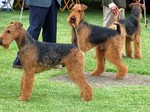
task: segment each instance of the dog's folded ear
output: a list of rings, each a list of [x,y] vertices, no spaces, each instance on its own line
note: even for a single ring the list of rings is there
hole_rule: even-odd
[[[23,24],[19,22],[15,22],[15,25],[18,29],[22,27],[23,25]]]
[[[81,7],[82,10],[85,10],[89,7],[84,4],[81,4],[82,9]]]
[[[146,8],[144,4],[138,3],[131,3],[130,5],[129,3],[129,8],[132,9],[135,4],[139,5],[143,10],[146,10]]]
[[[69,10],[73,10],[71,9],[73,8],[75,4],[73,3],[69,5]]]
[[[10,24],[14,24],[17,28],[20,28],[24,25],[22,23],[18,22],[10,22]]]

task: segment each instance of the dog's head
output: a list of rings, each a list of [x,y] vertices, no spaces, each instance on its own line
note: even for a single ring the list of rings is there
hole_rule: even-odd
[[[146,10],[146,9],[145,5],[138,2],[134,3],[129,4],[129,6],[132,10],[131,13],[133,13],[137,15],[140,20],[142,17],[142,10]]]
[[[0,36],[0,45],[4,47],[4,48],[8,48],[10,44],[13,40],[16,40],[20,33],[20,30],[23,25],[22,23],[18,22],[11,22],[3,31],[1,35]]]
[[[88,9],[87,8],[87,6],[83,4],[71,4],[70,6],[71,12],[67,19],[68,24],[72,26],[73,25],[77,26],[80,22],[82,19],[83,21],[84,15],[84,10]]]

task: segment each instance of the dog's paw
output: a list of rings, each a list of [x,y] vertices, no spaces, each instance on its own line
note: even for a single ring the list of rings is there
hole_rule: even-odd
[[[137,59],[142,59],[142,56],[138,55],[133,56]]]
[[[124,78],[124,76],[121,76],[116,74],[114,77],[115,80],[120,80]]]
[[[84,88],[81,93],[81,99],[84,101],[89,101],[93,99],[93,90],[91,86],[88,86]]]
[[[23,97],[21,96],[17,99],[20,101],[27,101],[31,99],[27,97]]]
[[[90,73],[90,75],[96,77],[100,75],[99,73],[94,71],[95,72]]]

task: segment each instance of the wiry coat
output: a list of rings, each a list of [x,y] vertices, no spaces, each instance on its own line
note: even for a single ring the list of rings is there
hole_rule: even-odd
[[[128,69],[122,60],[122,53],[125,40],[125,32],[122,26],[118,23],[114,23],[111,27],[111,28],[102,27],[94,25],[87,23],[84,19],[84,11],[87,7],[86,5],[82,4],[76,4],[72,7],[72,11],[68,17],[68,19],[67,19],[69,24],[72,28],[73,29],[72,34],[72,41],[73,45],[75,42],[79,48],[84,52],[86,52],[95,47],[96,47],[96,53],[95,57],[97,61],[97,64],[95,69],[92,73],[93,76],[98,76],[102,74],[105,70],[105,63],[104,61],[106,57],[112,64],[114,64],[117,69],[117,72],[114,78],[116,79],[123,78],[126,74],[128,70]]]
[[[83,38],[80,36],[82,33],[83,31],[85,34],[84,36],[88,37],[86,38],[86,42],[91,43],[94,47],[100,44],[105,42],[109,39],[115,36],[115,35],[119,35],[119,32],[115,30],[109,29],[111,28],[102,27],[90,24],[89,25],[86,21],[82,20],[76,28],[78,33],[79,39],[80,37]],[[84,32],[84,29],[88,29],[87,33],[85,30]],[[75,33],[74,31],[73,33]]]
[[[33,86],[34,84],[34,76],[35,74],[49,69],[58,64],[63,64],[65,65],[67,69],[71,79],[78,85],[81,91],[81,98],[85,101],[91,100],[93,96],[93,93],[92,88],[88,83],[85,78],[84,73],[84,55],[76,45],[68,44],[61,44],[49,43],[39,42],[33,39],[32,39],[24,28],[22,28],[22,24],[18,22],[13,22],[6,27],[3,32],[0,36],[0,43],[4,48],[8,48],[10,44],[13,40],[15,40],[18,46],[20,53],[20,59],[22,64],[23,70],[23,76],[21,80],[21,90],[19,100],[29,100],[32,93]]]
[[[39,68],[39,67],[44,69],[49,69],[59,64],[64,64],[63,59],[64,61],[65,57],[75,49],[77,50],[77,46],[69,44],[57,44],[53,43],[39,42],[35,40],[31,37],[30,36],[27,32],[25,32],[24,37],[21,41],[17,42],[18,44],[19,49],[20,53],[20,58],[22,63],[27,63],[34,63],[34,65],[32,64],[32,67]],[[23,59],[28,58],[29,58],[29,59],[25,60]],[[32,53],[32,55],[31,55],[27,53]],[[38,72],[42,72],[40,71],[35,71]],[[30,59],[31,58],[33,59],[30,60]],[[29,60],[31,61],[29,62],[28,60]]]
[[[71,25],[73,30],[72,31],[72,43],[77,43],[80,49],[84,52],[86,52],[90,50],[91,48],[96,47],[96,46],[105,42],[111,38],[117,36],[115,35],[120,35],[118,31],[114,30],[109,28],[103,27],[98,26],[87,23],[84,19],[84,11],[87,7],[85,5],[81,4],[83,5],[80,5],[77,4],[73,6],[72,9],[73,10],[70,15],[69,15],[67,20],[70,25]],[[75,31],[74,29],[75,26]],[[76,33],[77,31],[77,35]],[[78,38],[76,38],[77,36]],[[78,41],[76,40],[78,39]]]

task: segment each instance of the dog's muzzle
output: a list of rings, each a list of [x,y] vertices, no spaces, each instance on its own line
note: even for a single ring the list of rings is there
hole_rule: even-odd
[[[74,16],[70,18],[70,22],[73,24],[75,24],[76,20],[76,18]]]

